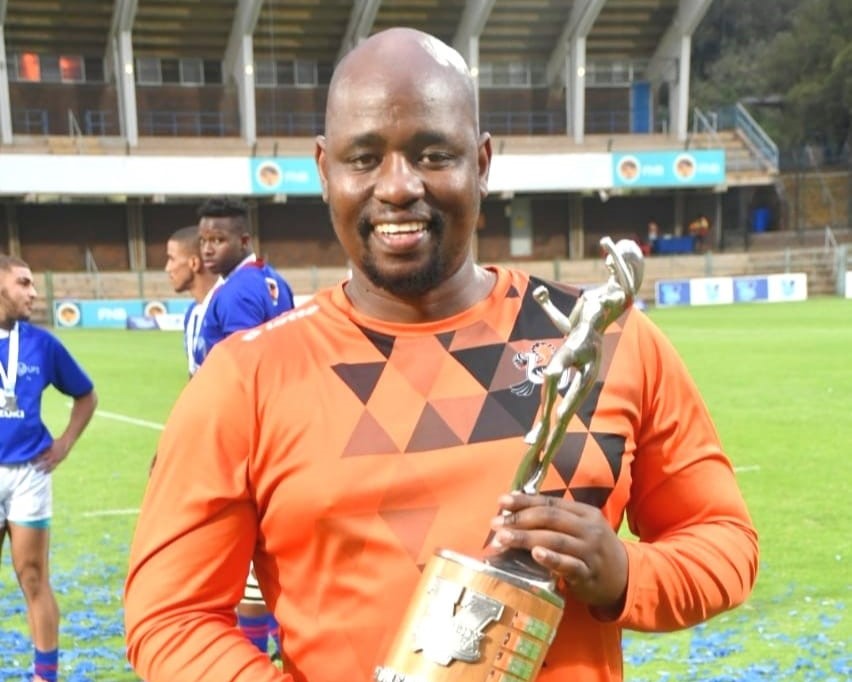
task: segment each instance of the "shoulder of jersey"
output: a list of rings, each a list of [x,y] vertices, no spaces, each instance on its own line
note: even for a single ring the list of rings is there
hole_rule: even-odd
[[[282,334],[302,334],[307,332],[304,323],[312,319],[321,312],[322,307],[316,299],[310,299],[294,308],[281,314],[261,325],[240,335],[240,339],[244,342],[251,342]]]

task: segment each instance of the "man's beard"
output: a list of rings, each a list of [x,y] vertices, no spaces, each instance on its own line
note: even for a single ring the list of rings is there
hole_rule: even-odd
[[[1,311],[4,307],[7,311],[6,316],[5,315],[7,321],[13,324],[18,321],[27,321],[30,319],[30,315],[24,310],[16,310],[17,306],[15,306],[10,295],[7,288],[0,288],[0,301],[4,301],[8,304],[4,306],[0,306]]]
[[[372,228],[368,225],[362,225],[359,231],[365,247],[364,257],[361,266],[364,273],[373,285],[404,298],[413,298],[424,295],[436,287],[442,280],[446,271],[445,264],[441,258],[439,249],[443,228],[441,223],[435,224],[430,222],[429,229],[433,237],[433,245],[428,259],[425,265],[418,270],[401,275],[394,275],[382,272],[378,268],[369,246],[369,238]]]

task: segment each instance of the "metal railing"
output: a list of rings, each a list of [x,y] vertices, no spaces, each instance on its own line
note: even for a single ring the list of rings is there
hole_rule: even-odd
[[[102,295],[102,291],[99,271],[93,254],[90,248],[86,246],[85,253],[85,266],[86,272],[94,276],[95,288],[95,294],[96,298],[100,298]]]
[[[18,110],[13,110],[13,130],[15,133],[31,135],[50,135],[49,122],[49,115],[47,110],[41,109],[20,109]]]
[[[768,171],[772,173],[778,173],[780,166],[780,157],[778,147],[763,129],[753,118],[740,102],[735,105],[726,107],[706,115],[713,117],[715,130],[734,130],[739,133],[751,151]]]
[[[709,140],[709,144],[705,142],[704,146],[710,148],[723,148],[724,146],[718,135],[718,114],[715,112],[710,112],[706,115],[700,108],[696,107],[693,110],[693,134],[701,141]],[[695,146],[693,140],[689,140],[689,147]]]
[[[231,122],[229,116],[222,112],[210,111],[172,111],[152,110],[142,112],[140,120],[140,132],[145,135],[158,136],[214,136],[223,137],[227,135],[237,135],[237,129]]]
[[[257,135],[262,136],[276,136],[280,135],[299,136],[321,134],[324,130],[324,114],[320,112],[274,112],[268,113],[260,112],[257,117]]]

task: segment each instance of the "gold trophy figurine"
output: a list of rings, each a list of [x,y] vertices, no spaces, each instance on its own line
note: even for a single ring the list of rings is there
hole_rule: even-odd
[[[440,548],[427,563],[388,656],[374,671],[374,682],[530,682],[536,679],[562,618],[564,601],[557,592],[554,577],[525,550],[507,550],[478,559]],[[632,304],[642,283],[644,260],[638,245],[632,240],[613,241],[606,236],[599,241],[607,254],[605,262],[610,274],[606,284],[584,291],[567,317],[551,301],[547,288],[541,285],[532,294],[566,339],[544,369],[540,418],[524,438],[528,447],[509,489],[531,494],[538,493],[571,419],[593,387],[599,371],[604,330]],[[557,404],[559,380],[568,372],[568,386]]]

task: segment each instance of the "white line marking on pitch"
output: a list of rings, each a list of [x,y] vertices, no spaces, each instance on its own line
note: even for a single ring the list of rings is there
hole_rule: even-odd
[[[161,431],[164,429],[164,425],[156,422],[135,418],[120,414],[98,409],[94,415],[106,418],[127,423],[134,425]],[[71,403],[66,404],[70,407]]]
[[[745,465],[747,466],[734,467],[734,473],[746,473],[750,472],[759,471],[761,467],[758,465]]]
[[[101,410],[97,410],[95,414],[106,418],[156,430],[163,430],[164,426],[159,423],[130,417],[116,413]]]
[[[101,510],[88,512],[84,512],[80,515],[83,517],[118,516],[135,515],[139,513],[139,508],[127,508],[125,509]]]

